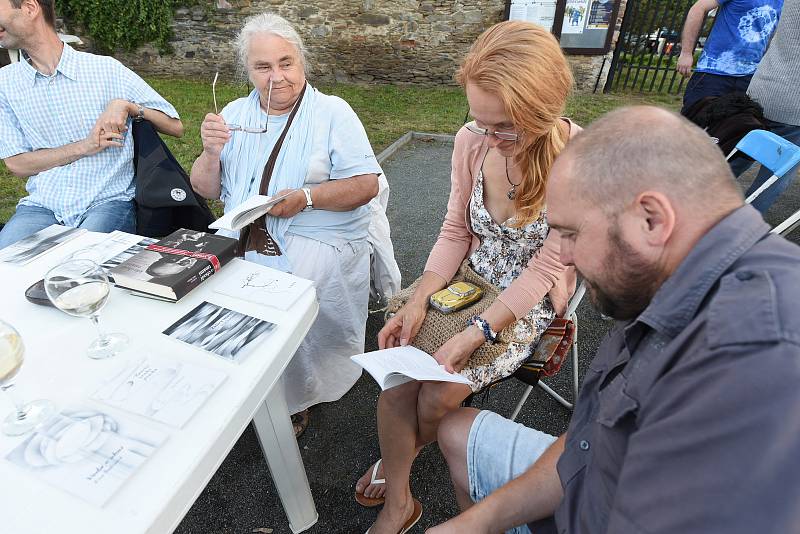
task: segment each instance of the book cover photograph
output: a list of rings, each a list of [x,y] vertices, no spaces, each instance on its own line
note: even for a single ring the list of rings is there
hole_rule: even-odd
[[[177,301],[225,265],[236,255],[237,240],[222,236],[203,232],[180,229],[160,241],[148,245],[108,271],[118,286],[170,300]]]
[[[3,249],[0,253],[0,261],[18,265],[25,265],[57,247],[83,234],[87,230],[54,224],[43,229]]]
[[[165,335],[221,357],[227,360],[240,362],[252,346],[264,341],[275,328],[275,324],[207,302],[203,302],[176,322],[163,331]]]
[[[113,495],[145,462],[168,437],[164,432],[141,425],[135,421],[90,409],[77,409],[64,411],[48,420],[8,454],[7,459],[27,472],[98,507],[102,507]]]
[[[227,372],[182,362],[162,354],[152,353],[141,359],[126,361],[116,370],[108,376],[90,398],[104,403],[181,429],[203,404],[227,378]]]

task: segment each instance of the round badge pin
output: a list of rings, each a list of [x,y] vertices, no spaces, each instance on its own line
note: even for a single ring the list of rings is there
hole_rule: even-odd
[[[184,200],[187,196],[187,194],[185,190],[179,188],[175,188],[171,190],[171,196],[174,200],[179,202]]]

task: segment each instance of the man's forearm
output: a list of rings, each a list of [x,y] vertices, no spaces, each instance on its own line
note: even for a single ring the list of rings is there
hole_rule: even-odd
[[[312,187],[312,200],[315,209],[323,209],[333,211],[349,211],[357,208],[367,203],[378,194],[378,177],[374,174],[366,174],[343,179],[331,180],[317,186]]]
[[[204,151],[195,161],[191,169],[190,180],[192,187],[198,194],[207,199],[219,199],[221,191],[221,165],[219,157],[214,157]]]
[[[565,435],[561,435],[525,473],[501,487],[486,498],[468,509],[463,515],[480,526],[479,531],[494,532],[503,532],[514,527],[552,516],[563,496],[563,492],[556,468],[556,464],[564,449]]]
[[[82,140],[59,147],[47,149],[41,149],[12,156],[4,159],[4,163],[15,176],[26,178],[59,166],[67,165],[90,154],[90,149],[86,140]]]
[[[179,138],[183,136],[184,132],[184,128],[180,119],[174,118],[167,115],[161,111],[149,108],[144,108],[144,119],[150,122],[158,132]],[[138,114],[138,107],[135,113]]]
[[[696,2],[689,10],[681,35],[681,53],[693,54],[694,49],[704,20],[705,20],[706,12],[703,6]]]

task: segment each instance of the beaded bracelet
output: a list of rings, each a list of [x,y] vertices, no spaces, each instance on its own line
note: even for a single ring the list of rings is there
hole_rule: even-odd
[[[486,320],[481,317],[476,315],[472,317],[468,323],[468,325],[474,325],[481,329],[485,338],[487,342],[491,344],[495,344],[497,339],[497,333],[492,330],[490,324]]]

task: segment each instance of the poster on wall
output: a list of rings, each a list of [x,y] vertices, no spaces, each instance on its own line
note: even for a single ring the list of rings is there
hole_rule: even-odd
[[[511,0],[509,12],[509,20],[521,20],[531,22],[539,25],[549,31],[552,31],[555,17],[556,5],[556,1],[518,0]]]
[[[586,28],[589,29],[608,29],[610,24],[614,3],[610,0],[593,0],[589,12]]]
[[[582,34],[585,26],[588,9],[589,0],[567,0],[565,6],[561,34]]]

